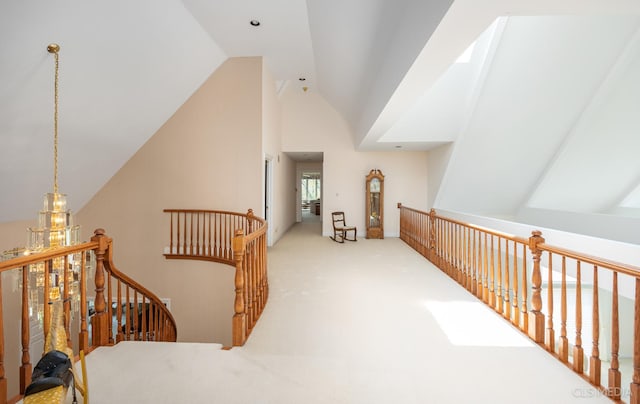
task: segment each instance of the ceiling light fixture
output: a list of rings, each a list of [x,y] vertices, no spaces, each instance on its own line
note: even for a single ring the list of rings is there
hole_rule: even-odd
[[[300,76],[299,81],[306,81],[306,78],[305,77],[301,77]]]
[[[67,208],[66,195],[58,192],[58,88],[59,54],[60,46],[56,44],[50,44],[47,48],[48,52],[54,55],[55,68],[54,83],[54,117],[53,121],[54,133],[53,145],[54,149],[53,184],[53,192],[44,195],[44,209],[39,212],[38,221],[38,227],[28,229],[28,252],[38,252],[78,244],[80,226],[73,225],[71,212]],[[32,265],[29,272],[36,277],[36,286],[41,287],[46,284],[43,277],[49,277],[50,292],[47,301],[53,301],[73,295],[77,295],[78,283],[79,259],[61,257],[51,260],[47,275],[43,264]],[[68,271],[64,269],[68,258]]]
[[[250,21],[250,25],[256,27],[260,26],[261,24],[259,20],[255,20],[255,19]]]

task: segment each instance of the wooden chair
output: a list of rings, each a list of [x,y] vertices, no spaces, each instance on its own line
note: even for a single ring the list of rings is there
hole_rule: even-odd
[[[332,222],[333,226],[334,234],[331,238],[332,240],[340,243],[344,243],[344,240],[351,241],[357,241],[356,234],[357,236],[357,230],[355,226],[347,226],[345,222],[344,212],[332,212]],[[348,238],[348,232],[353,232],[353,238]]]

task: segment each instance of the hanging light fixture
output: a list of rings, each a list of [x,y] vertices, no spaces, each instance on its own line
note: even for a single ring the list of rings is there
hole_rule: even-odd
[[[44,195],[44,205],[38,216],[38,227],[28,229],[27,253],[38,252],[78,244],[80,226],[73,225],[71,212],[67,209],[66,194],[59,193],[58,184],[58,89],[59,55],[60,45],[51,43],[47,48],[48,52],[54,55],[55,66],[54,85],[54,116],[53,163],[53,192]],[[50,287],[49,300],[54,301],[66,296],[73,296],[77,294],[79,265],[80,257],[71,257],[67,258],[59,258],[52,260],[48,274],[45,274],[44,264],[32,265],[30,269],[31,274],[35,276],[35,284],[41,291],[44,284],[44,277],[49,276],[49,283]],[[30,296],[33,295],[32,303],[38,308],[38,313],[40,318],[42,304],[39,300],[37,291],[31,291]],[[65,265],[67,265],[67,271],[69,290],[64,294],[64,283]]]

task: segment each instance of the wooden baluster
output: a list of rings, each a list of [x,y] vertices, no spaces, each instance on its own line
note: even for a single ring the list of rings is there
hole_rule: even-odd
[[[482,233],[479,231],[474,231],[474,239],[476,242],[474,264],[476,280],[474,287],[475,292],[475,296],[482,300],[482,292],[483,282],[482,275],[483,277],[482,260]]]
[[[436,222],[436,213],[435,209],[431,209],[429,213],[430,232],[429,239],[430,239],[429,244],[429,260],[433,263],[435,263],[435,259],[436,227],[435,228]]]
[[[173,241],[174,243],[173,236],[173,223],[174,213],[172,212],[170,212],[170,244],[169,253],[172,254],[173,254]]]
[[[190,216],[189,232],[189,242],[190,250],[189,248],[190,253],[188,254],[193,255],[194,255],[194,242],[193,244],[194,238],[194,233],[193,235],[194,229],[194,213],[189,212],[189,218]]]
[[[633,356],[633,372],[632,381],[630,385],[630,404],[640,404],[640,278],[635,278],[635,296],[634,319],[634,333]]]
[[[470,292],[475,295],[477,294],[477,282],[478,284],[477,275],[477,262],[476,233],[476,229],[472,229],[472,245],[471,266],[471,270],[472,276],[471,287]]]
[[[142,309],[141,322],[142,322],[141,326],[142,330],[141,339],[144,341],[148,340],[148,328],[147,323],[148,325],[148,318],[147,320],[148,314],[148,308],[146,300],[146,298],[143,294],[142,301]]]
[[[548,311],[547,323],[546,336],[546,343],[547,349],[551,352],[555,352],[555,336],[553,318],[553,294],[554,290],[553,281],[553,269],[552,253],[548,251],[548,285],[547,289]],[[535,254],[534,256],[534,272],[535,270]],[[534,294],[535,297],[535,291]]]
[[[582,374],[584,370],[584,363],[581,332],[582,330],[582,316],[581,281],[581,262],[577,260],[576,273],[576,337],[573,352],[573,369],[578,373]]]
[[[245,281],[243,267],[243,261],[245,249],[245,240],[242,230],[237,230],[234,239],[234,257],[236,266],[235,281],[235,294],[236,292],[234,307],[235,313],[233,319],[232,342],[234,346],[243,346],[246,339],[246,326],[245,303],[244,293],[245,289]]]
[[[611,364],[608,373],[608,395],[614,400],[620,400],[621,396],[621,374],[619,368],[619,321],[618,298],[618,273],[614,271],[613,273],[612,298],[612,320],[611,343]]]
[[[528,312],[528,306],[527,308],[528,300],[528,289],[527,282],[528,278],[527,271],[527,262],[526,258],[527,252],[526,245],[522,245],[523,250],[522,263],[522,302],[521,307],[522,321],[522,325],[521,329],[526,332],[529,330],[528,319],[529,321]],[[544,342],[544,321],[542,321],[540,331],[541,336],[539,342]],[[542,304],[540,300],[540,305]]]
[[[212,218],[213,214],[212,213],[208,213],[208,236],[207,251],[207,255],[211,256],[212,254]]]
[[[6,402],[7,398],[7,381],[6,377],[4,359],[5,361],[5,346],[4,323],[3,308],[3,304],[0,304],[0,402]],[[3,295],[2,291],[3,289],[1,272],[0,274],[0,302],[4,301],[3,300]]]
[[[566,272],[566,257],[562,255],[562,266],[561,289],[561,326],[559,348],[558,354],[561,360],[566,363],[568,362],[569,345],[566,326],[567,320],[567,295]]]
[[[509,258],[509,240],[505,238],[505,284],[504,299],[505,309],[504,316],[507,320],[511,321],[511,305],[510,301],[511,291],[510,277]]]
[[[108,327],[110,320],[107,316],[105,309],[106,304],[104,294],[104,286],[105,282],[104,273],[104,260],[108,242],[103,229],[97,229],[94,233],[91,241],[100,243],[95,251],[96,263],[95,275],[94,279],[96,292],[94,305],[95,309],[95,313],[91,320],[92,330],[92,346],[107,346],[109,342]]]
[[[138,294],[137,290],[134,290],[133,305],[133,320],[134,340],[137,340],[136,341],[140,340],[139,329],[140,331],[140,325],[138,319],[139,314],[138,305]]]
[[[131,307],[130,294],[130,290],[128,285],[126,285],[125,292],[126,296],[125,297],[125,334],[125,338],[127,341],[131,340],[131,333],[134,329],[132,323]]]
[[[491,250],[490,259],[489,285],[489,304],[495,311],[496,307],[495,284],[495,277],[494,244],[494,235],[491,235],[490,238],[491,242],[490,243],[490,252]]]
[[[114,344],[114,340],[113,323],[111,320],[113,317],[113,299],[112,278],[111,273],[107,272],[108,276],[107,277],[107,291],[108,300],[107,307],[108,319],[109,319],[108,323],[109,344]]]
[[[516,327],[520,327],[520,318],[518,294],[519,290],[518,269],[517,248],[517,244],[514,240],[513,257],[513,282],[512,313],[512,322]]]
[[[26,387],[31,383],[32,365],[30,361],[30,353],[29,349],[30,335],[29,310],[29,302],[28,298],[29,290],[29,267],[25,265],[22,268],[22,304],[21,327],[21,336],[22,352],[20,372],[20,394],[24,394]],[[6,394],[5,396],[0,395],[0,401],[6,398]],[[3,320],[0,316],[0,322]],[[3,338],[3,333],[0,334]]]
[[[116,313],[117,318],[116,321],[117,329],[116,342],[124,341],[125,335],[123,330],[126,326],[126,320],[125,323],[125,327],[123,327],[122,320],[122,293],[121,282],[118,282],[117,284]]]
[[[489,304],[489,272],[488,249],[488,234],[484,231],[484,243],[483,248],[484,246],[483,255],[483,286],[482,299],[485,304]]]
[[[201,234],[200,225],[200,212],[197,212],[193,214],[197,215],[196,216],[196,255],[202,255],[202,253],[200,249],[200,232]],[[192,231],[193,233],[193,228]]]
[[[188,213],[187,212],[183,212],[183,252],[184,256],[189,254],[188,250],[188,246],[187,225],[187,217]]]
[[[471,230],[466,225],[464,228],[465,245],[464,254],[464,277],[465,275],[464,285],[465,289],[469,290],[472,281],[471,276]]]
[[[82,252],[81,270],[80,275],[80,322],[79,345],[79,351],[87,352],[89,347],[88,338],[87,315],[87,305],[86,284],[87,280],[86,273],[87,269],[86,266],[86,262],[89,256],[87,252]]]
[[[70,321],[71,317],[70,314],[71,302],[69,298],[70,285],[69,278],[69,257],[64,255],[63,262],[64,267],[63,270],[63,311],[64,312],[63,319],[63,325],[66,333],[67,339],[67,346],[72,348],[72,342],[70,330]]]
[[[50,299],[50,290],[51,270],[52,260],[47,260],[44,262],[43,297],[43,324],[44,338],[45,342],[49,333],[50,325],[50,307],[49,303]]]
[[[590,382],[596,386],[600,386],[601,382],[601,360],[599,357],[599,312],[598,267],[594,264],[593,271],[593,294],[592,317],[592,338],[593,336],[592,352],[589,365]]]
[[[500,314],[504,315],[503,295],[503,290],[502,275],[503,271],[502,264],[502,238],[498,236],[497,241],[497,267],[498,271],[497,290],[496,301],[497,299],[497,310]]]
[[[463,287],[467,287],[466,269],[465,260],[465,252],[466,248],[465,239],[465,226],[458,226],[458,232],[457,236],[459,249],[458,251],[459,259],[459,265],[460,281]]]
[[[177,233],[176,239],[177,243],[176,250],[176,254],[183,254],[181,247],[183,246],[181,238],[180,227],[181,229],[180,222],[180,212],[176,212],[177,220],[177,227],[176,225]]]

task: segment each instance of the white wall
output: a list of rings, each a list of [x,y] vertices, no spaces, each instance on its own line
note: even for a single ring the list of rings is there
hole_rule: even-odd
[[[344,211],[349,224],[355,225],[361,237],[365,232],[365,178],[371,169],[380,169],[385,176],[384,225],[386,236],[399,236],[399,213],[396,207],[397,202],[427,208],[427,152],[356,152],[353,145],[351,130],[344,120],[320,95],[310,91],[304,92],[291,86],[282,94],[283,110],[283,134],[282,147],[285,152],[307,151],[324,153],[322,187],[322,195],[323,235],[328,236],[332,234],[330,215],[332,211]]]
[[[295,190],[292,185],[295,172],[294,164],[292,160],[281,153],[282,129],[282,107],[277,95],[275,80],[264,62],[262,68],[262,108],[261,112],[262,122],[262,142],[263,154],[265,158],[270,158],[272,162],[272,178],[271,223],[268,224],[272,245],[276,243],[295,221]],[[263,216],[265,206],[257,210],[256,214]],[[264,190],[264,164],[263,166],[263,192]]]

